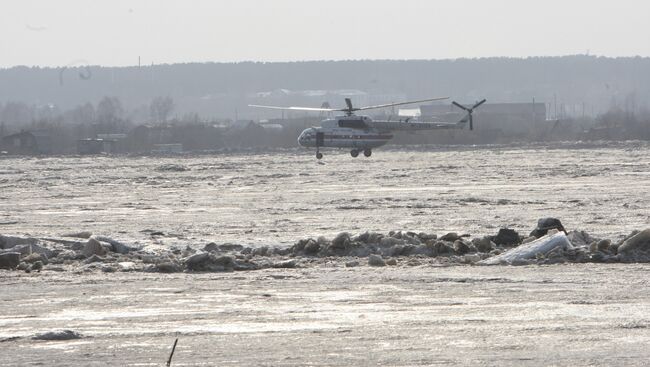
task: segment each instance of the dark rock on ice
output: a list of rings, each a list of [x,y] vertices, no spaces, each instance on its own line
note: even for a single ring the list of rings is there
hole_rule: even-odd
[[[406,243],[403,239],[394,237],[383,237],[379,242],[380,245],[385,247],[402,245]]]
[[[254,248],[252,253],[254,257],[255,256],[269,256],[273,255],[273,250],[271,247],[267,246],[261,246],[263,247]]]
[[[598,241],[596,245],[597,249],[602,252],[609,251],[610,246],[611,244],[611,240],[607,239],[603,239],[599,241]]]
[[[397,260],[395,258],[391,258],[385,261],[386,265],[392,266],[396,266],[397,264]]]
[[[607,255],[602,252],[598,251],[596,251],[596,252],[589,255],[588,260],[592,262],[601,263],[606,262],[609,258]]]
[[[458,234],[454,232],[450,232],[440,237],[439,239],[443,241],[453,242],[461,238]]]
[[[354,261],[349,261],[345,263],[345,267],[356,267],[360,265],[359,261],[353,260]]]
[[[34,271],[40,272],[43,268],[44,265],[42,261],[38,260],[34,262],[33,263],[31,266],[31,270]]]
[[[45,255],[48,258],[54,257],[54,252],[47,248],[39,245],[35,243],[31,244],[21,244],[13,247],[8,251],[15,252],[19,252],[22,256],[26,256],[33,253],[37,253]]]
[[[84,247],[82,251],[82,254],[86,257],[92,257],[93,255],[97,255],[101,256],[106,254],[106,250],[105,249],[100,242],[96,239],[91,237],[92,238],[89,238]]]
[[[353,241],[368,244],[378,244],[384,236],[384,235],[374,232],[369,232],[367,231],[353,238]]]
[[[257,256],[269,256],[272,254],[269,250],[269,247],[267,246],[260,246],[262,247],[254,248],[252,251],[252,255]]]
[[[424,242],[437,239],[437,235],[435,234],[430,234],[422,232],[417,235],[417,236],[420,240],[420,241]]]
[[[21,254],[17,252],[7,252],[0,254],[0,269],[15,269],[20,263],[20,258]]]
[[[117,271],[117,268],[111,265],[105,264],[107,265],[102,265],[100,268],[102,272],[109,273],[113,273]]]
[[[197,271],[213,271],[217,272],[222,271],[233,271],[235,267],[235,260],[230,256],[223,256],[217,257],[211,253],[203,252],[192,255],[185,260],[185,265],[188,270]]]
[[[295,268],[297,265],[297,261],[292,259],[293,260],[288,260],[274,263],[272,266],[274,268]]]
[[[99,241],[104,242],[110,244],[111,247],[111,251],[121,254],[127,254],[132,251],[137,249],[132,247],[121,242],[115,240],[111,238],[104,236],[96,236],[93,238]]]
[[[218,249],[221,251],[242,251],[244,247],[244,246],[238,244],[224,243],[226,244],[222,244],[218,245]]]
[[[273,250],[273,254],[276,255],[282,256],[286,256],[290,255],[292,251],[291,250],[290,248],[280,247],[274,247]]]
[[[52,331],[36,335],[31,338],[37,340],[56,341],[67,340],[78,339],[82,338],[82,335],[74,331],[70,330],[62,330],[58,331]]]
[[[304,251],[306,244],[311,241],[315,243],[316,242],[312,239],[299,239],[291,248],[291,249],[294,254],[294,255],[298,254],[303,251]]]
[[[545,218],[540,218],[538,221],[537,226],[530,234],[530,236],[534,236],[539,238],[547,234],[548,230],[555,229],[567,233],[564,227],[559,219],[550,217]]]
[[[650,261],[650,227],[629,237],[618,247],[617,251],[622,261],[629,262],[646,262]]]
[[[43,264],[48,264],[48,259],[46,255],[44,254],[33,252],[35,253],[33,253],[22,258],[22,261],[30,264],[39,261]]]
[[[368,256],[368,264],[371,266],[381,267],[386,265],[385,261],[383,260],[381,256],[372,254]]]
[[[32,245],[38,243],[38,239],[34,238],[26,238],[10,236],[6,236],[0,235],[0,249],[10,249],[18,245]]]
[[[170,261],[164,261],[166,262],[161,262],[155,265],[155,269],[159,272],[164,273],[174,273],[182,271],[182,267],[175,263]]]
[[[500,228],[496,236],[491,239],[495,244],[499,245],[508,246],[520,244],[521,240],[519,234],[515,230],[507,228]]]
[[[477,250],[480,252],[488,253],[489,252],[497,245],[491,241],[491,237],[484,237],[479,239],[475,239],[472,241]]]
[[[193,255],[189,257],[185,260],[185,264],[189,270],[204,270],[205,267],[210,265],[215,258],[214,256],[207,252],[198,253]]]
[[[453,247],[455,252],[459,255],[463,255],[468,253],[469,251],[470,253],[470,247],[466,243],[461,240],[456,240],[454,243]]]
[[[395,245],[391,247],[389,247],[383,250],[382,253],[385,256],[408,256],[415,251],[416,247],[417,246],[405,244],[407,245]]]
[[[433,245],[434,251],[434,256],[439,255],[445,255],[454,254],[454,248],[451,246],[442,241],[438,241]]]
[[[353,239],[354,241],[359,242],[368,243],[369,237],[370,237],[370,233],[367,231],[365,232],[360,234]]]
[[[307,241],[307,242],[304,246],[304,253],[308,255],[313,255],[317,254],[320,250],[321,249],[320,244],[311,239]]]
[[[349,246],[350,242],[350,237],[349,233],[345,232],[342,232],[337,235],[331,242],[330,248],[340,249],[344,249]]]
[[[410,251],[409,255],[421,255],[431,257],[433,257],[437,255],[437,253],[435,249],[435,242],[431,243],[429,241],[426,245],[422,245],[416,246]],[[428,240],[431,241],[435,241],[433,240]]]
[[[203,251],[208,252],[215,252],[220,251],[218,246],[216,243],[212,242],[207,244],[203,247]]]

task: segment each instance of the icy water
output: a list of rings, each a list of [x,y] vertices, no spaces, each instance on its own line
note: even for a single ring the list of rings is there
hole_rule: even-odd
[[[363,267],[352,268],[324,266],[296,269],[266,269],[253,272],[160,274],[156,273],[42,273],[6,272],[0,286],[0,300],[5,310],[0,316],[0,366],[164,366],[175,338],[179,339],[172,366],[645,366],[650,356],[650,319],[650,294],[647,290],[648,264],[568,264],[545,266],[498,267],[466,266],[434,267],[429,266]],[[82,335],[82,339],[62,341],[31,341],[32,334],[69,328]]]
[[[264,154],[223,154],[170,157],[52,157],[46,158],[0,157],[0,234],[59,236],[68,232],[88,231],[134,242],[152,242],[151,232],[163,232],[155,241],[163,245],[210,242],[261,245],[290,244],[301,238],[323,235],[331,237],[340,232],[407,230],[441,233],[453,231],[475,235],[494,234],[499,226],[508,226],[527,234],[541,216],[559,217],[568,229],[580,229],[602,237],[617,238],[633,230],[647,227],[650,222],[650,147],[648,143],[628,142],[585,146],[567,145],[515,147],[486,147],[449,149],[377,150],[371,158],[351,158],[347,152],[327,152],[321,164],[307,151],[276,152]]]

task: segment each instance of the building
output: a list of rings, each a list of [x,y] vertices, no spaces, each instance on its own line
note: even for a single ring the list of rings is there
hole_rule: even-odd
[[[49,132],[43,131],[22,131],[19,133],[9,135],[2,138],[2,150],[6,151],[10,154],[26,154],[30,155],[37,154],[49,154],[52,150],[52,140]]]
[[[154,149],[150,152],[154,153],[165,154],[178,154],[183,153],[183,145],[179,143],[172,143],[168,144],[154,144]]]
[[[87,139],[77,140],[77,150],[78,154],[84,155],[97,154],[107,153],[109,154],[113,153],[117,153],[117,140],[111,139]]]

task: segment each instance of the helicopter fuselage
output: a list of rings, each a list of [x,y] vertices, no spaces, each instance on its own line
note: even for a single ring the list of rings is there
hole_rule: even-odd
[[[324,120],[319,127],[308,128],[301,133],[298,139],[298,143],[303,147],[346,148],[361,150],[371,149],[385,145],[393,136],[389,130],[378,129],[368,125],[373,121],[369,117],[365,116],[342,116],[336,118]]]

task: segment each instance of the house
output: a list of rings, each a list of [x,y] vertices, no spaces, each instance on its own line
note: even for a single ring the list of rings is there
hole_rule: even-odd
[[[43,131],[21,131],[21,132],[3,137],[2,140],[2,149],[10,154],[25,154],[29,155],[36,154],[49,154],[52,150],[52,142],[49,132]]]
[[[85,155],[93,154],[112,153],[117,153],[117,140],[111,139],[90,139],[82,139],[77,141],[77,150],[78,154]]]
[[[183,144],[179,143],[172,143],[168,144],[154,144],[154,149],[150,152],[154,153],[167,154],[173,153],[180,154],[178,153],[183,153]]]

